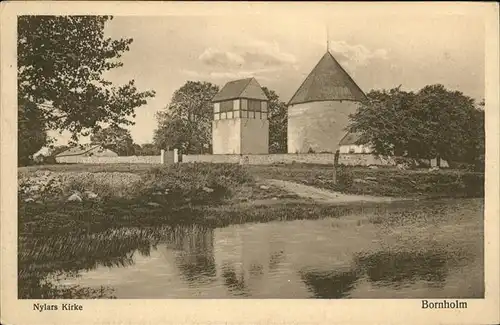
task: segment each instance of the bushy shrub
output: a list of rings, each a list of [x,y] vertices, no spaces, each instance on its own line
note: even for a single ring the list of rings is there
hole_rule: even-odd
[[[350,168],[342,166],[339,166],[337,170],[337,188],[339,189],[343,189],[350,188],[353,184],[354,179],[352,170]]]
[[[156,194],[160,200],[169,202],[174,204],[177,203],[189,202],[194,204],[209,203],[217,203],[231,196],[235,190],[244,184],[253,182],[253,178],[239,165],[229,164],[192,163],[158,167],[151,169],[144,178],[141,195],[149,197]]]

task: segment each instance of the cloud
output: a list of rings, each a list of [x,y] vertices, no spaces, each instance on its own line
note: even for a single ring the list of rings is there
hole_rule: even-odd
[[[256,40],[246,40],[239,43],[233,44],[225,48],[208,47],[199,55],[198,59],[203,65],[197,70],[191,70],[183,69],[182,73],[192,78],[213,79],[234,79],[250,77],[257,77],[263,80],[269,79],[271,73],[277,73],[283,70],[298,69],[296,57],[293,55],[282,50],[276,42],[274,43]]]
[[[276,42],[272,43],[263,41],[252,40],[238,44],[234,44],[231,49],[216,49],[211,47],[204,50],[202,54],[199,56],[199,60],[212,68],[239,69],[273,68],[293,65],[297,62],[294,55],[282,51]]]
[[[360,66],[365,66],[374,59],[388,60],[388,51],[385,49],[381,49],[371,50],[364,46],[360,44],[356,45],[351,45],[344,41],[334,41],[329,44],[330,49],[339,61],[343,61],[347,65],[353,68]]]
[[[226,80],[235,79],[240,79],[250,77],[254,77],[258,75],[260,80],[269,80],[269,78],[260,74],[267,72],[271,72],[272,70],[261,69],[257,70],[233,70],[221,71],[203,72],[185,69],[181,71],[186,75],[193,78],[210,79],[222,79]]]
[[[271,67],[284,66],[288,66],[296,63],[296,59],[295,56],[289,53],[282,51],[276,42],[271,43],[269,42],[255,40],[235,46],[237,49],[245,59],[247,65],[250,66]]]
[[[205,64],[213,67],[232,68],[241,67],[245,62],[244,58],[238,54],[231,52],[227,51],[223,51],[216,49],[212,48],[208,48],[199,56],[199,60]]]

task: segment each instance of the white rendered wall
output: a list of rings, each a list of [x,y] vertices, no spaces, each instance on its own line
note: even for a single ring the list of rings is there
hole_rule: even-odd
[[[358,153],[370,153],[373,151],[371,147],[370,146],[362,145],[344,145],[340,146],[340,152],[341,154]]]
[[[267,119],[261,119],[245,118],[241,120],[241,154],[267,154],[269,146],[269,123]]]
[[[212,121],[212,136],[213,154],[241,154],[241,143],[240,139],[241,123],[241,119],[225,119],[223,120],[216,120]]]
[[[307,153],[310,148],[317,153],[324,151],[330,152],[334,152],[339,149],[339,142],[346,133],[345,129],[349,123],[349,114],[354,114],[358,107],[358,103],[350,101],[325,101],[323,102],[313,102],[291,105],[288,108],[288,128],[287,132],[289,153]]]

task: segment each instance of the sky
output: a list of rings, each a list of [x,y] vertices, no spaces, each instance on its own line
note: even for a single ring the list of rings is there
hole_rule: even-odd
[[[134,78],[139,90],[156,90],[156,97],[143,106],[136,109],[135,125],[128,127],[135,142],[140,144],[152,142],[153,132],[157,125],[154,114],[167,106],[174,91],[179,88],[187,81],[209,81],[222,87],[227,81],[254,76],[260,84],[276,91],[282,101],[287,102],[308,74],[327,50],[327,39],[329,50],[365,93],[373,89],[388,89],[401,85],[402,89],[416,91],[426,85],[440,83],[453,90],[458,90],[478,100],[484,99],[485,40],[483,20],[472,15],[403,15],[387,12],[375,14],[358,14],[353,10],[341,14],[324,7],[320,16],[309,10],[298,14],[296,10],[288,14],[284,7],[279,16],[263,13],[245,14],[241,12],[233,14],[174,16],[116,16],[106,25],[105,34],[112,38],[134,38],[129,51],[121,57],[124,66],[109,72],[107,78],[115,84],[123,84]],[[52,133],[60,144],[65,144],[69,138],[67,134]],[[82,143],[89,140],[83,137]]]

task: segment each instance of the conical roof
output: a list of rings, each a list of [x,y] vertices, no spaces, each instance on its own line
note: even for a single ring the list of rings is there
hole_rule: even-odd
[[[367,98],[362,91],[349,75],[328,51],[321,59],[304,81],[288,103],[289,105],[316,101],[340,100],[363,101]]]

